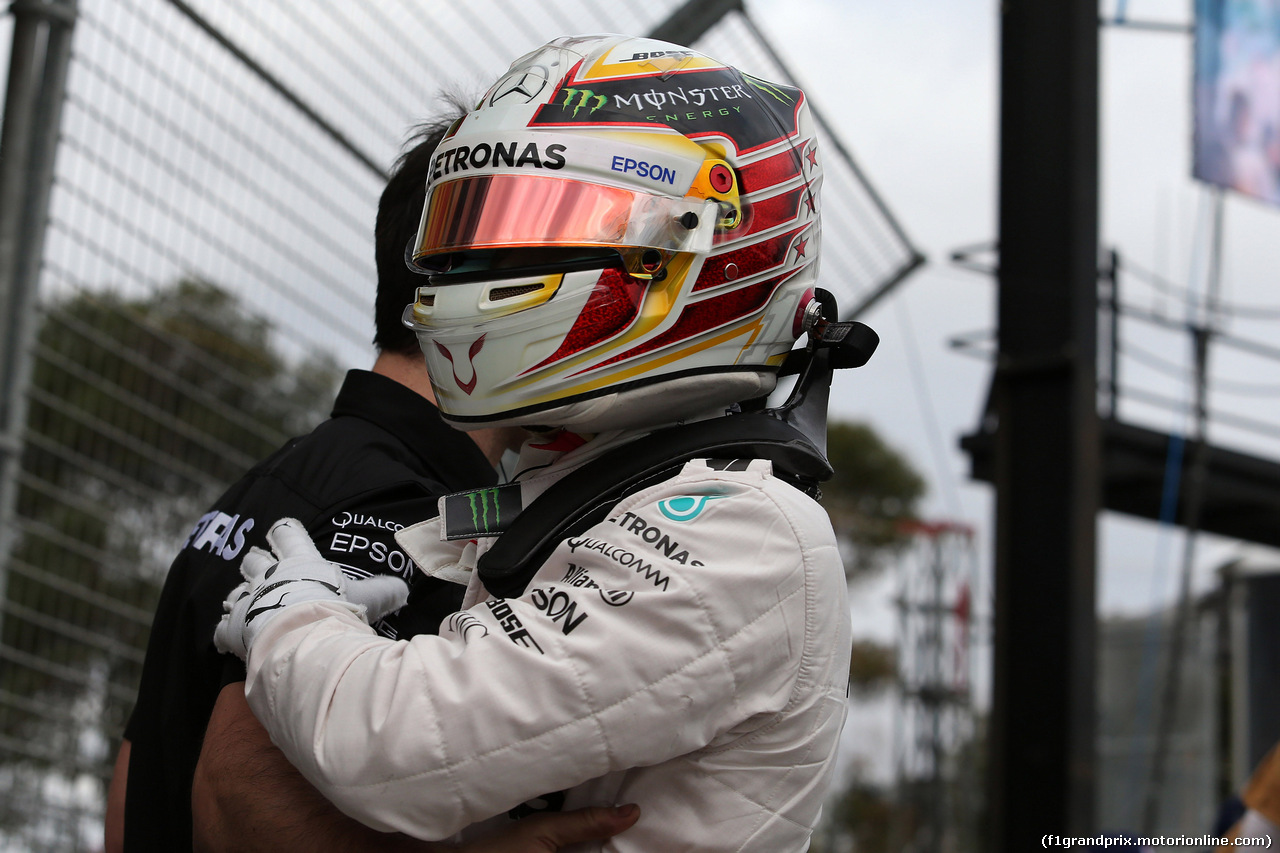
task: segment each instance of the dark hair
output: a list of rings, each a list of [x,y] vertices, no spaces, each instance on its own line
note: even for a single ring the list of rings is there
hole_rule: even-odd
[[[416,299],[416,288],[425,283],[425,278],[407,268],[405,257],[406,247],[416,234],[425,201],[425,188],[434,151],[449,128],[460,116],[455,114],[419,125],[406,144],[410,146],[393,165],[391,177],[380,198],[375,227],[375,255],[378,284],[375,305],[375,334],[373,342],[379,351],[412,354],[418,352],[418,342],[413,332],[402,325],[401,319],[405,306]],[[456,99],[449,99],[452,106],[457,107]]]

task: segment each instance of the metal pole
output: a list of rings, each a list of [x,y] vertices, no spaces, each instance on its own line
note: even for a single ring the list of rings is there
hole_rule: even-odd
[[[1232,714],[1233,684],[1232,612],[1237,580],[1238,563],[1230,563],[1221,569],[1218,601],[1216,606],[1214,688],[1216,758],[1214,776],[1214,796],[1216,801],[1225,802],[1235,790],[1235,778],[1232,772],[1234,722]]]
[[[930,800],[927,804],[928,838],[925,849],[930,853],[943,853],[944,827],[945,820],[943,770],[944,757],[942,719],[947,707],[948,686],[944,674],[944,647],[943,568],[942,544],[944,533],[938,532],[932,536],[932,564],[930,568],[931,598],[927,615],[930,637],[931,669],[930,740],[930,761],[929,794]]]
[[[1213,227],[1204,316],[1200,323],[1193,326],[1195,382],[1193,441],[1182,520],[1185,530],[1178,596],[1166,663],[1161,702],[1157,705],[1158,723],[1141,825],[1144,835],[1154,835],[1163,794],[1168,750],[1176,720],[1181,681],[1183,649],[1191,615],[1191,584],[1209,457],[1207,429],[1208,413],[1208,384],[1207,363],[1220,287],[1223,210],[1223,190],[1215,188]]]
[[[916,670],[916,647],[912,630],[913,624],[910,610],[911,580],[910,559],[898,563],[899,578],[895,602],[898,619],[898,653],[896,686],[898,694],[898,713],[893,715],[893,736],[895,769],[894,790],[894,801],[900,805],[907,803],[909,789],[908,778],[910,770],[910,727],[908,719],[911,709],[911,680]],[[890,814],[888,833],[890,850],[905,850],[907,838],[906,809],[897,807]]]
[[[3,129],[0,133],[0,316],[4,333],[0,350],[0,604],[6,601],[9,562],[17,539],[16,515],[23,432],[27,413],[27,389],[32,373],[31,349],[35,334],[36,300],[45,229],[73,26],[76,14],[76,0],[17,0],[11,7],[15,22]],[[0,628],[5,610],[0,606]]]
[[[1119,334],[1120,304],[1119,292],[1120,284],[1120,255],[1115,249],[1111,249],[1108,254],[1109,261],[1106,274],[1108,285],[1107,299],[1108,311],[1108,348],[1107,367],[1108,397],[1107,416],[1111,419],[1119,419]]]
[[[1100,497],[1100,428],[1097,410],[1098,48],[1097,5],[1089,0],[1005,0],[1001,5],[1001,109],[999,233],[998,357],[993,390],[996,419],[995,642],[990,764],[992,850],[1009,853],[1041,848],[1043,835],[1084,836],[1093,831],[1095,752],[1095,604],[1096,518]]]

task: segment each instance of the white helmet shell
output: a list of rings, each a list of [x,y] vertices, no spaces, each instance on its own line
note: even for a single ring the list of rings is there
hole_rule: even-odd
[[[714,412],[717,407],[769,393],[779,365],[799,335],[798,319],[817,274],[819,163],[815,132],[802,92],[751,77],[698,53],[664,42],[618,36],[562,38],[517,60],[437,148],[413,259],[430,277],[404,319],[418,334],[443,415],[463,427],[508,424],[568,426],[584,431],[654,426]]]

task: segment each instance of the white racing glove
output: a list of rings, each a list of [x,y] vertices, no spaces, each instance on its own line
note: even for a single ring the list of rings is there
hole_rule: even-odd
[[[224,614],[214,633],[214,643],[219,650],[246,659],[255,639],[271,618],[287,606],[317,600],[339,602],[368,622],[373,622],[403,606],[407,600],[409,586],[399,577],[384,575],[358,580],[346,579],[339,567],[323,558],[301,522],[285,517],[274,524],[266,535],[271,551],[253,547],[241,563],[241,574],[246,580],[230,591],[223,604]]]

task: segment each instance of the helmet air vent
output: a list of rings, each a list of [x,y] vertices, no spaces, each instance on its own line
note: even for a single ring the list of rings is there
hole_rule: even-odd
[[[542,282],[531,283],[493,288],[489,294],[489,301],[496,302],[507,300],[541,290],[546,286]]]

